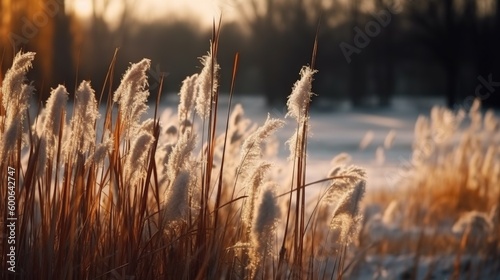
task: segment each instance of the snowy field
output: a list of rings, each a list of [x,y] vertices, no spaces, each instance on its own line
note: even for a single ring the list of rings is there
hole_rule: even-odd
[[[353,110],[345,103],[336,105],[334,109],[328,110],[321,104],[311,110],[310,133],[308,141],[307,182],[311,182],[324,178],[331,168],[331,161],[334,156],[344,152],[349,154],[352,158],[352,163],[366,169],[368,176],[368,190],[380,187],[395,187],[396,182],[402,177],[410,159],[414,124],[420,114],[428,115],[432,106],[445,104],[441,99],[420,99],[398,98],[393,101],[393,107],[386,109],[361,109]],[[285,119],[287,125],[278,131],[276,135],[280,144],[276,162],[285,167],[289,151],[284,144],[293,133],[295,128],[292,119],[286,117],[286,103],[281,107],[270,107],[266,105],[263,97],[242,96],[234,96],[233,105],[240,103],[245,111],[245,116],[258,125],[263,124],[269,112],[271,117]],[[169,123],[169,115],[176,115],[178,101],[178,95],[170,94],[162,101],[162,119],[163,123]],[[228,97],[223,95],[219,101],[219,128],[222,132],[227,114]],[[377,154],[377,149],[384,146],[384,140],[391,131],[396,134],[390,149],[385,149]],[[149,110],[148,117],[152,117],[153,110]]]

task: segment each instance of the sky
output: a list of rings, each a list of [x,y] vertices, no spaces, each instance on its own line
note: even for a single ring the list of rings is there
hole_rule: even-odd
[[[145,22],[149,21],[167,19],[173,16],[180,18],[188,18],[195,19],[204,25],[210,26],[214,18],[218,19],[222,11],[224,20],[226,22],[236,19],[238,6],[243,0],[141,0],[110,0],[110,4],[104,13],[106,18],[112,26],[115,19],[119,18],[123,10],[123,6],[125,2],[135,2],[133,10],[133,17]],[[92,13],[92,0],[69,0],[67,5],[70,10],[74,11],[79,16],[84,18],[89,17]],[[103,11],[102,7],[98,7],[98,11]],[[95,1],[101,5],[101,1]]]

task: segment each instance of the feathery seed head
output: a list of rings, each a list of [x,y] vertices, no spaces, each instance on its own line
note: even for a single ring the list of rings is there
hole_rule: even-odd
[[[163,221],[169,223],[178,221],[184,217],[189,209],[189,204],[188,200],[189,198],[191,177],[189,170],[183,169],[178,174],[172,182],[169,187],[166,195],[165,206],[163,213]]]
[[[302,120],[307,116],[305,116],[308,104],[313,93],[311,92],[312,88],[313,75],[318,71],[314,70],[307,66],[304,66],[300,72],[301,78],[295,83],[293,87],[292,92],[289,96],[287,102],[288,112],[286,116],[290,116],[294,117],[298,121]]]
[[[189,158],[196,145],[196,136],[189,134],[182,134],[179,139],[168,158],[168,162],[166,167],[167,177],[171,182],[176,178],[179,171],[185,167],[189,162]]]
[[[365,192],[366,182],[365,180],[361,180],[351,189],[344,193],[344,194],[339,201],[337,206],[334,211],[333,217],[330,224],[330,227],[339,231],[340,235],[340,242],[348,244],[353,241],[353,238],[356,237],[359,231],[362,220],[362,216],[359,210],[359,204],[363,197]]]
[[[271,166],[269,163],[262,162],[258,166],[254,168],[250,171],[246,171],[250,173],[245,179],[244,183],[245,191],[248,192],[248,197],[245,201],[245,204],[243,208],[243,221],[250,227],[253,219],[256,200],[258,196],[259,192],[259,188],[262,184],[267,173],[267,172]]]
[[[181,123],[188,118],[193,107],[196,95],[196,85],[198,74],[194,74],[191,76],[189,76],[184,79],[179,93],[180,98],[180,102],[178,108],[178,119]]]
[[[108,153],[112,152],[114,148],[113,144],[114,142],[113,137],[109,131],[106,131],[106,134],[103,142],[97,145],[93,154],[89,156],[85,163],[86,167],[90,164],[100,164],[105,158]]]
[[[201,57],[201,62],[203,66],[202,70],[196,80],[196,110],[199,116],[203,119],[205,119],[209,116],[211,108],[211,101],[213,96],[217,90],[218,86],[218,73],[220,68],[212,52],[210,52],[206,56]]]
[[[6,73],[0,89],[2,93],[2,104],[6,112],[4,134],[0,143],[0,158],[6,158],[8,152],[14,150],[17,141],[22,135],[28,107],[29,107],[29,99],[34,90],[33,86],[26,84],[26,73],[31,66],[31,63],[34,58],[35,53],[30,52],[22,54],[20,51],[15,57],[11,68]]]
[[[256,216],[254,221],[253,230],[254,234],[260,235],[268,230],[273,227],[276,222],[280,216],[280,208],[275,197],[274,189],[278,189],[276,185],[271,183],[267,183],[263,188],[265,188],[259,200],[259,205],[257,209]]]
[[[131,65],[123,77],[119,87],[115,92],[113,100],[119,104],[120,104],[120,113],[125,129],[129,128],[136,129],[138,125],[141,115],[146,111],[148,107],[146,104],[147,99],[149,95],[149,91],[146,88],[148,84],[146,71],[150,68],[150,59],[144,59],[139,62]],[[132,137],[131,133],[127,133],[127,138]]]
[[[255,131],[248,136],[242,145],[240,160],[240,167],[243,171],[254,166],[255,162],[260,159],[262,155],[261,146],[262,141],[263,141],[278,129],[282,127],[285,124],[282,120],[270,118],[269,114],[263,126],[260,127]]]
[[[340,153],[332,159],[331,164],[331,165],[335,167],[339,165],[342,165],[348,163],[352,160],[352,158],[349,154],[345,153]]]
[[[13,63],[10,69],[8,69],[3,80],[1,89],[3,94],[2,101],[3,105],[6,110],[13,104],[19,103],[17,100],[24,99],[24,95],[21,94],[21,87],[27,80],[25,76],[27,72],[32,66],[32,61],[34,60],[35,54],[34,52],[28,52],[23,54],[22,52],[18,52],[14,58]]]
[[[154,141],[153,135],[146,131],[142,130],[132,141],[130,152],[127,156],[125,166],[125,176],[126,180],[130,182],[130,185],[134,185],[142,179],[146,173],[145,167],[147,164],[146,162],[148,153]]]
[[[45,113],[43,128],[42,133],[43,136],[47,142],[46,145],[46,151],[48,159],[52,157],[56,142],[56,138],[60,131],[61,127],[60,128],[61,123],[65,124],[66,109],[66,105],[68,97],[68,93],[63,85],[59,85],[57,88],[52,90],[49,98],[47,101],[46,108],[44,109]]]
[[[77,150],[81,153],[87,152],[90,148],[94,146],[96,133],[95,130],[95,123],[99,115],[95,94],[88,81],[83,81],[78,88],[75,94],[75,105],[74,114],[71,121],[71,136],[69,140],[69,147],[66,148],[67,152],[72,153]]]
[[[140,124],[138,131],[146,131],[152,134],[154,134],[154,130],[155,120],[151,118],[148,118]]]
[[[259,267],[266,266],[260,263],[266,259],[266,256],[271,254],[273,250],[273,240],[276,233],[276,228],[277,222],[280,216],[280,208],[275,197],[274,191],[277,187],[274,183],[268,182],[264,187],[265,189],[260,197],[258,206],[253,223],[251,234],[251,242],[252,246],[249,251],[250,263],[248,267],[250,271],[250,277],[254,278]]]

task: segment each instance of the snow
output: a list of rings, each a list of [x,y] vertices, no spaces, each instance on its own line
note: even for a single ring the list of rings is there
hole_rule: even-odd
[[[383,187],[395,187],[398,180],[402,177],[410,159],[414,124],[420,114],[428,114],[432,105],[444,103],[439,99],[420,99],[398,98],[393,101],[393,106],[387,109],[351,109],[344,103],[338,104],[331,110],[325,110],[326,106],[320,105],[312,108],[310,122],[310,132],[308,140],[307,177],[307,183],[325,178],[331,167],[331,160],[337,155],[343,152],[347,153],[353,158],[351,163],[366,169],[368,178],[368,190]],[[234,96],[233,101],[233,106],[238,103],[242,104],[245,111],[245,116],[258,125],[263,124],[268,115],[275,118],[285,119],[286,123],[285,127],[279,130],[276,135],[280,145],[275,163],[285,168],[288,155],[288,148],[284,144],[293,133],[296,128],[291,118],[284,118],[287,112],[285,104],[281,107],[267,107],[263,97],[249,96]],[[176,115],[178,100],[178,95],[170,94],[164,98],[160,112],[169,111],[165,115]],[[224,95],[219,98],[219,120],[218,129],[222,132],[227,114],[228,97]],[[391,131],[395,132],[395,138],[390,149],[383,149],[385,138]],[[363,150],[359,145],[368,132],[374,136]],[[383,154],[384,161],[381,165],[376,159],[377,147]],[[163,122],[169,122],[167,118],[163,118]],[[151,118],[153,109],[149,111]]]

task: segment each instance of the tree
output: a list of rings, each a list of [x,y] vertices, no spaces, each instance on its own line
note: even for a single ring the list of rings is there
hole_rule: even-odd
[[[262,76],[262,83],[268,105],[282,103],[290,92],[292,83],[296,80],[301,66],[310,62],[311,53],[317,21],[323,6],[322,1],[316,0],[284,0],[278,1],[268,0],[264,1],[252,0],[239,6],[242,17],[244,21],[250,29],[255,48],[252,58]]]
[[[393,95],[395,81],[394,72],[394,54],[395,52],[393,39],[397,18],[389,12],[389,7],[395,4],[394,0],[385,1],[383,0],[375,0],[376,10],[383,14],[377,16],[382,17],[386,17],[381,20],[386,20],[385,24],[381,24],[383,29],[380,35],[373,42],[376,53],[374,59],[375,71],[374,71],[376,91],[378,98],[379,106],[385,107],[390,105],[391,99]]]
[[[360,57],[353,58],[350,64],[349,94],[351,103],[354,107],[358,107],[362,105],[367,91],[367,83],[366,62],[367,61],[363,60],[363,56],[358,56]],[[355,30],[361,25],[360,5],[361,1],[359,0],[352,0],[351,3],[351,38],[356,38],[357,34]]]
[[[414,1],[408,4],[411,11],[411,18],[413,22],[421,31],[418,35],[419,40],[430,49],[436,59],[442,65],[446,75],[446,103],[448,107],[452,108],[455,104],[457,100],[457,88],[459,70],[461,55],[462,39],[460,18],[457,18],[457,8],[454,0],[425,0],[418,3]]]

